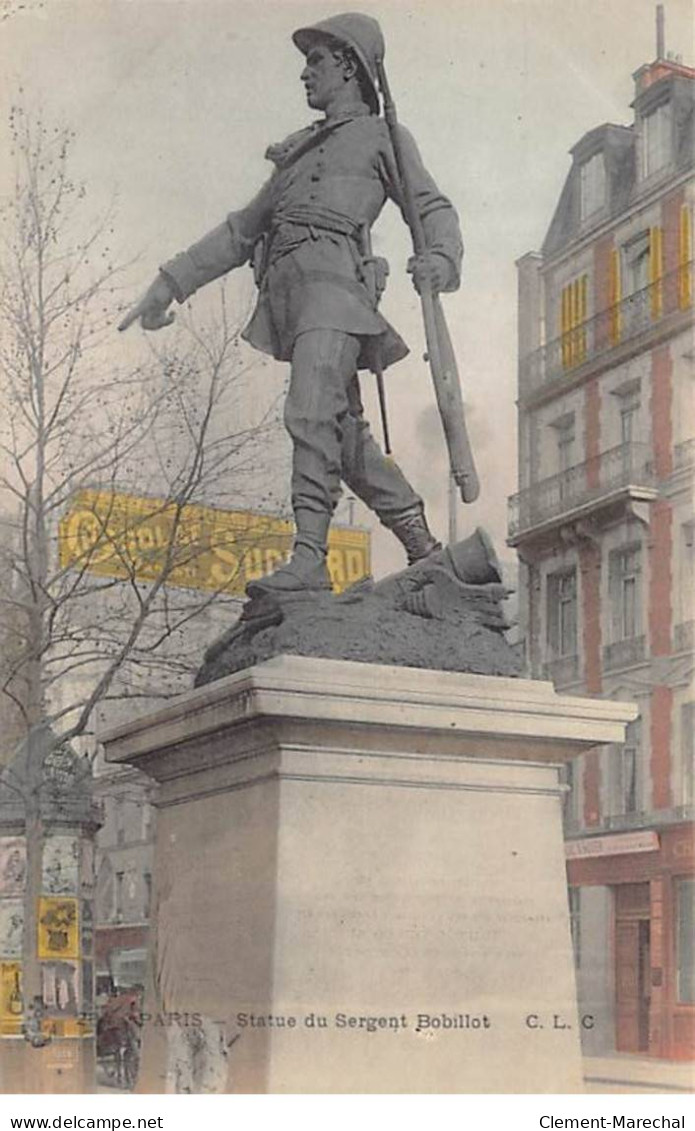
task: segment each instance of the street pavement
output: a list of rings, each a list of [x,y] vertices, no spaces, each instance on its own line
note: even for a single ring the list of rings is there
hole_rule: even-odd
[[[692,1094],[695,1090],[695,1062],[669,1061],[614,1054],[601,1057],[584,1057],[584,1075],[587,1093],[633,1093]]]

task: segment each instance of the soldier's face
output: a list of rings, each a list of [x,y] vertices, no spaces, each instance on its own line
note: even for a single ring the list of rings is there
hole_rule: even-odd
[[[333,98],[345,86],[346,74],[344,62],[335,56],[327,46],[317,44],[310,49],[306,56],[306,64],[300,76],[306,90],[307,102],[314,109],[324,109],[329,105]]]

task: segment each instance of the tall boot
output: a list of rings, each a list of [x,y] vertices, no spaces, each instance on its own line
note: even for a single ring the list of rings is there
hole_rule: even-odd
[[[388,526],[399,540],[406,551],[409,566],[427,557],[432,553],[442,549],[441,545],[430,531],[425,518],[423,505],[419,502],[388,522]]]
[[[252,598],[268,595],[282,596],[315,591],[329,591],[331,587],[326,565],[328,532],[332,515],[327,513],[311,511],[305,508],[298,508],[295,512],[296,532],[292,555],[289,561],[281,566],[268,576],[249,583],[246,588],[247,595]]]

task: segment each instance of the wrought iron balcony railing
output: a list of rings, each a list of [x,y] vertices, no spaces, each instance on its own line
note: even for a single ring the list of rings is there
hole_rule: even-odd
[[[595,358],[607,353],[659,323],[668,316],[691,309],[693,304],[693,262],[691,261],[643,289],[630,295],[521,359],[519,366],[519,386],[522,396],[531,394],[549,381],[575,370]]]
[[[603,665],[605,670],[613,670],[631,666],[644,660],[646,652],[646,644],[644,635],[631,637],[607,644],[603,650]]]
[[[618,446],[557,474],[544,479],[511,497],[509,501],[509,537],[513,537],[523,531],[531,529],[591,501],[628,485],[653,486],[655,481],[650,446],[644,443],[630,442]]]
[[[691,466],[695,463],[695,438],[691,438],[675,446],[674,451],[674,467],[678,469]]]
[[[543,677],[552,681],[556,686],[561,687],[577,682],[579,678],[579,657],[575,653],[548,661],[543,666]]]
[[[674,630],[674,651],[678,652],[695,650],[695,620],[689,620],[675,625]]]

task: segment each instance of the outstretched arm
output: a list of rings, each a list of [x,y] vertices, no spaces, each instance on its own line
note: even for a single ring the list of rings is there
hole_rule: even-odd
[[[174,320],[174,313],[168,309],[174,298],[181,304],[201,287],[249,260],[255,243],[269,221],[272,177],[248,206],[239,212],[230,214],[227,219],[186,250],[163,265],[158,275],[140,300],[128,313],[118,326],[122,332],[138,320],[145,330],[156,330],[168,325]]]
[[[175,296],[170,284],[164,276],[160,274],[155,279],[138,303],[131,309],[118,326],[119,331],[126,331],[135,321],[139,320],[143,329],[150,330],[156,330],[170,324],[174,320],[175,314],[167,309]]]

